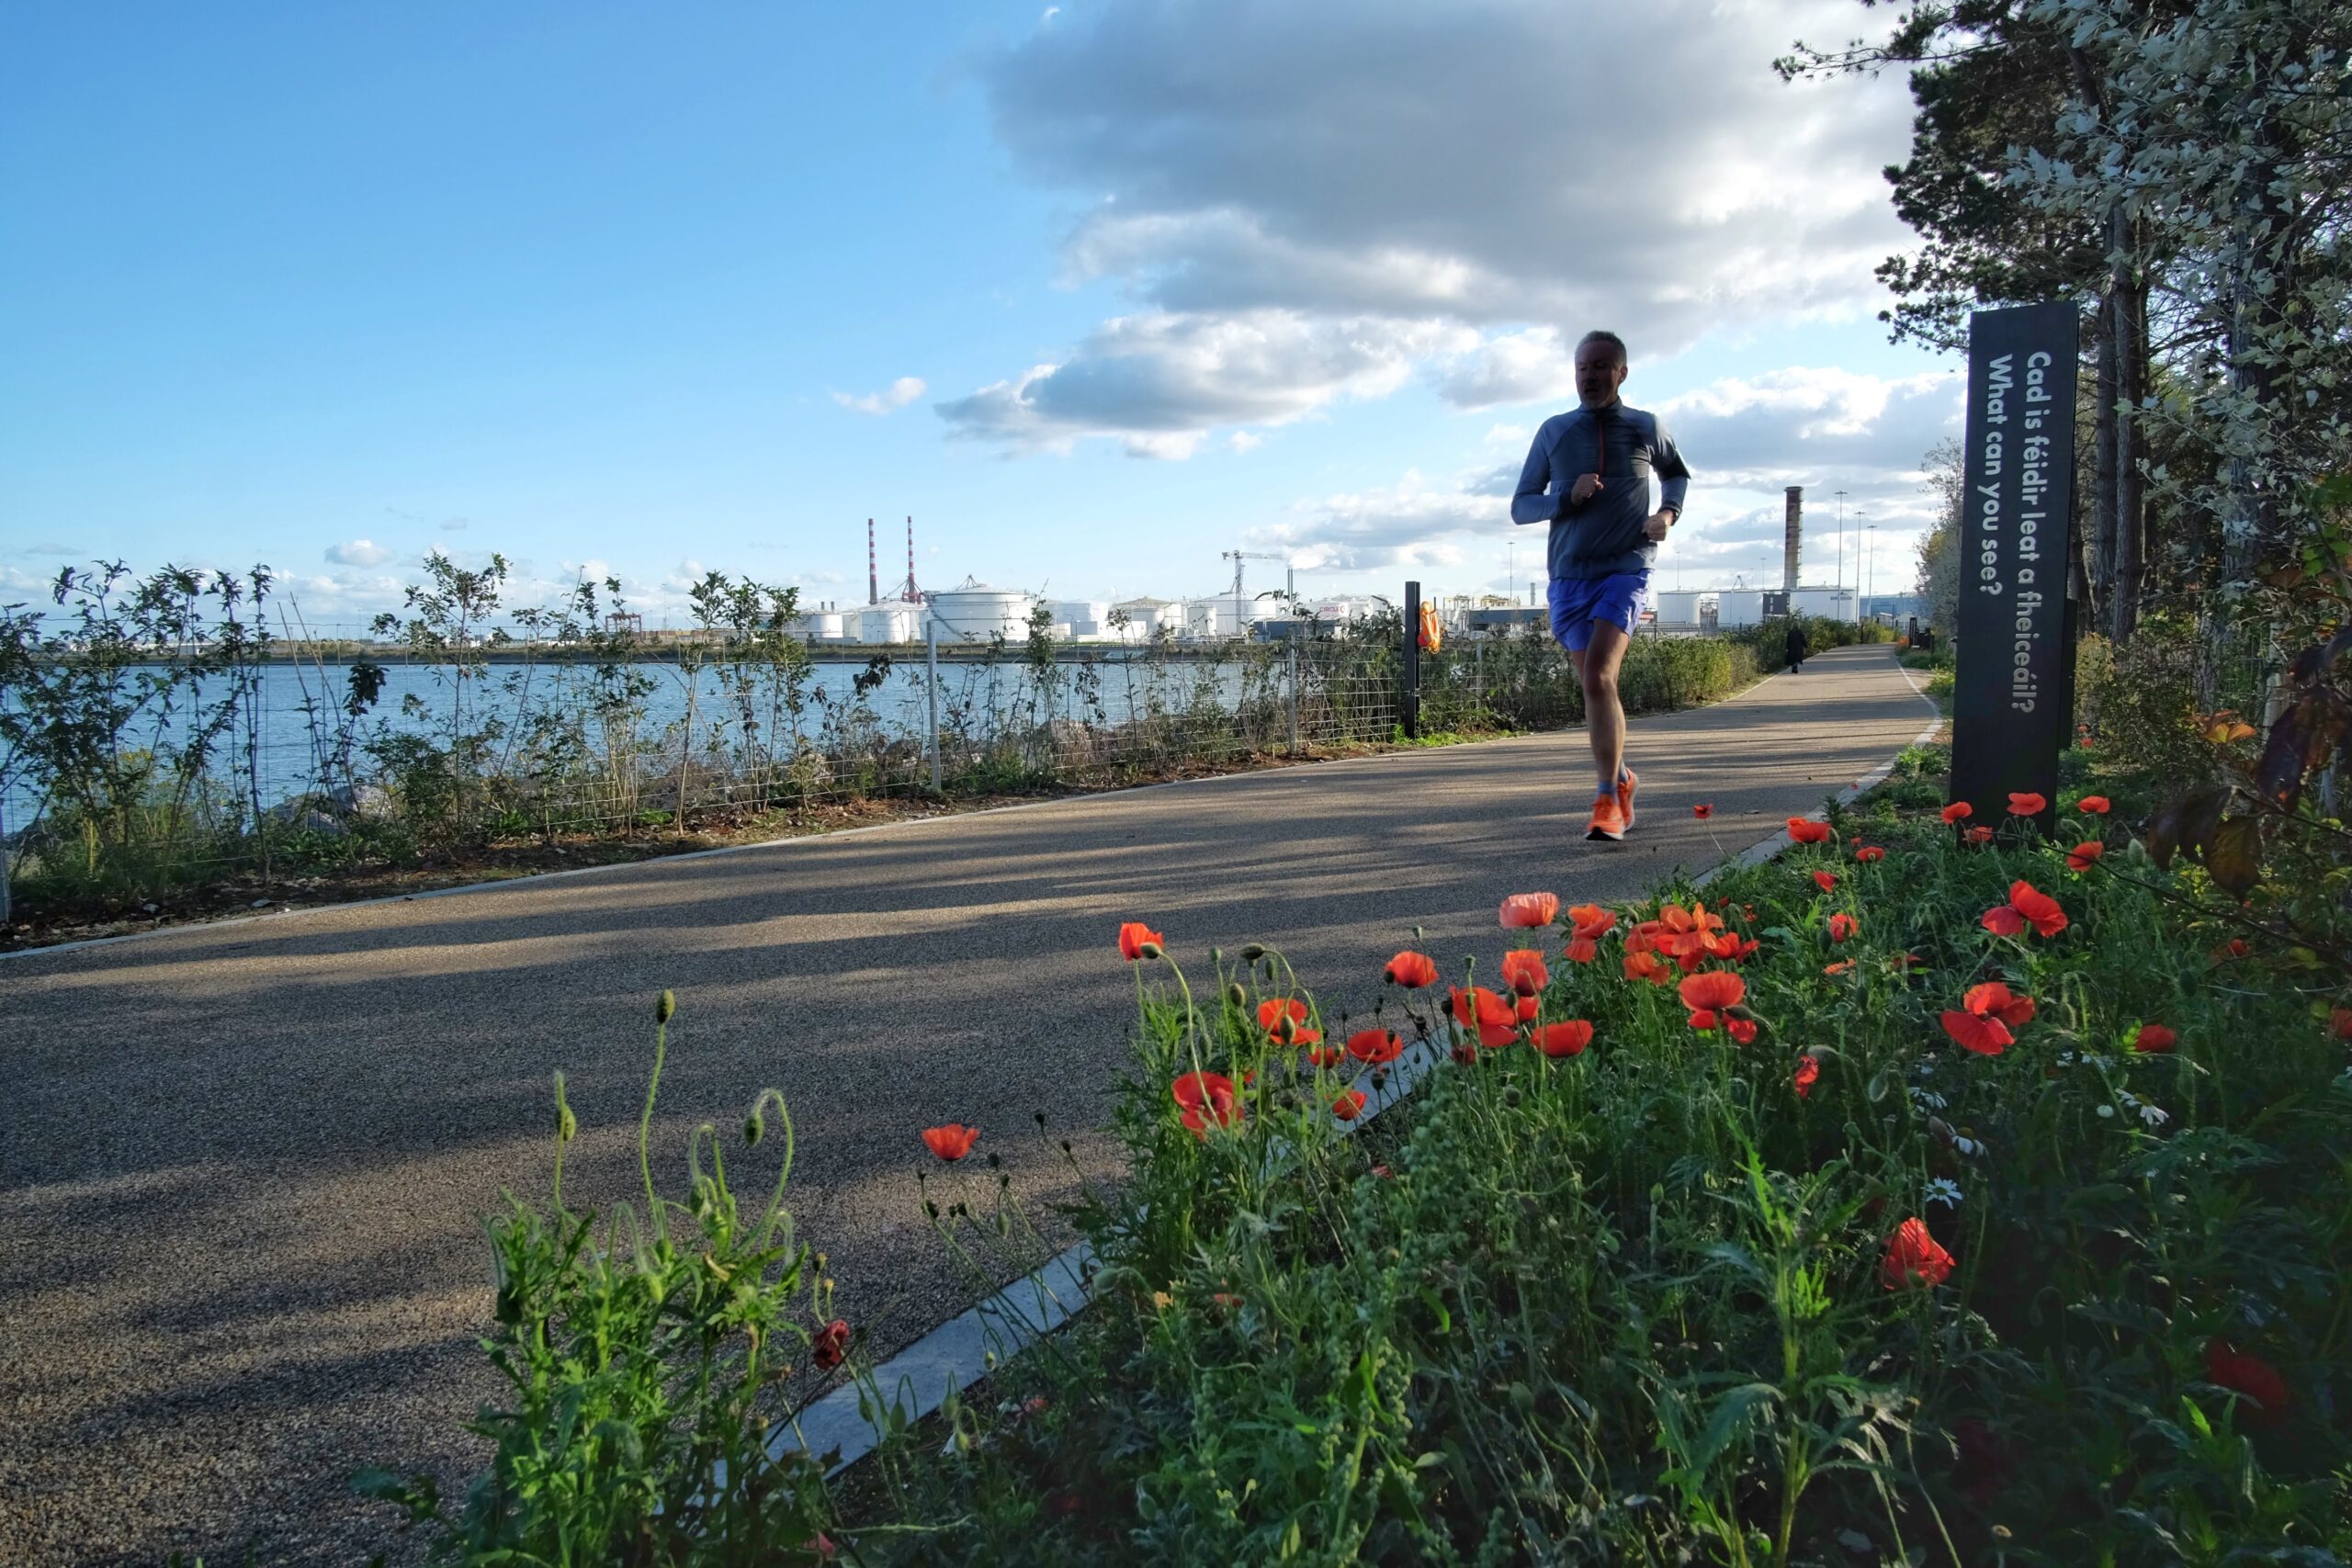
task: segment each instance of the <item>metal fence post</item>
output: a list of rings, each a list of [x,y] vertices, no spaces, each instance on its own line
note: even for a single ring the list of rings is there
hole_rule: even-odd
[[[1419,647],[1420,582],[1412,580],[1405,584],[1404,637],[1404,675],[1402,699],[1403,728],[1406,739],[1418,739],[1419,731],[1420,650]]]
[[[935,795],[943,790],[939,737],[938,690],[938,650],[937,622],[934,616],[926,615],[926,685],[929,709],[928,750],[931,789]]]
[[[1289,674],[1290,691],[1289,717],[1289,750],[1295,756],[1300,750],[1299,731],[1301,694],[1300,682],[1300,641],[1301,630],[1295,612],[1289,630]]]

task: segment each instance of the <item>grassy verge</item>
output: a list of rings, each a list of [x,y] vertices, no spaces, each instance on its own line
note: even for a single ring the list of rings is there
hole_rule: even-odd
[[[1428,990],[1353,985],[1355,1017],[1308,996],[1276,954],[1250,954],[1190,980],[1153,965],[1134,1082],[1119,1113],[1134,1178],[1081,1219],[1103,1262],[1095,1311],[1003,1381],[1018,1420],[952,1409],[946,1456],[913,1445],[878,1461],[871,1518],[922,1530],[863,1537],[869,1560],[971,1562],[2328,1562],[2352,1550],[2352,1451],[2343,1414],[2352,1352],[2352,1092],[2340,1016],[2176,913],[2159,874],[2095,812],[2070,811],[2096,861],[1984,814],[1993,840],[1972,845],[1928,810],[1941,795],[1928,750],[1816,845],[1618,916],[1577,963],[1556,929],[1505,934],[1498,944],[1544,955],[1534,1029],[1577,1021],[1542,1053],[1515,1024],[1489,1023],[1479,1049]],[[1373,1140],[1346,1138],[1326,1110],[1373,1067],[1324,1051],[1376,1029],[1457,1052]],[[1270,1038],[1295,998],[1317,1042]]]

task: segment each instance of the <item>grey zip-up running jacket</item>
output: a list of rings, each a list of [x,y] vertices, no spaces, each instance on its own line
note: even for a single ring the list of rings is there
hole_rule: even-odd
[[[1650,478],[1662,480],[1661,506],[1681,512],[1690,475],[1671,436],[1654,414],[1626,407],[1620,400],[1598,411],[1580,407],[1547,420],[1537,432],[1511,502],[1514,524],[1550,523],[1547,553],[1549,575],[1555,579],[1589,580],[1650,570],[1657,550],[1642,527],[1651,510]],[[1605,483],[1579,507],[1569,501],[1577,478],[1597,472]]]

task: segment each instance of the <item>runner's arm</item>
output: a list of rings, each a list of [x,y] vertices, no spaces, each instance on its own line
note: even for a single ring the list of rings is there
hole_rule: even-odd
[[[1513,524],[1550,523],[1558,517],[1566,497],[1545,494],[1550,480],[1551,457],[1558,436],[1555,423],[1547,421],[1537,432],[1525,462],[1510,503]]]
[[[1661,480],[1660,510],[1671,510],[1679,520],[1683,512],[1690,474],[1674,440],[1662,420],[1655,423],[1655,446],[1652,460],[1652,470]]]

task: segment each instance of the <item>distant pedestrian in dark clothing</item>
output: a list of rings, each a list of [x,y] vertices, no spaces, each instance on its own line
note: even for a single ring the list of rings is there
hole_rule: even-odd
[[[1789,623],[1787,634],[1787,648],[1790,673],[1801,672],[1802,663],[1810,651],[1809,641],[1804,622],[1792,616]]]

